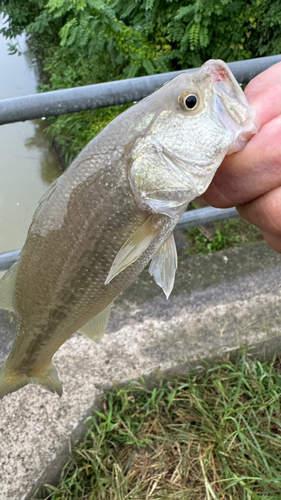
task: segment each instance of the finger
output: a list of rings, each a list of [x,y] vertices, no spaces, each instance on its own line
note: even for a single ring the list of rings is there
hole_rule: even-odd
[[[222,165],[218,170],[210,186],[204,195],[204,199],[211,205],[216,207],[225,208],[246,203],[281,185],[281,115],[264,125],[260,132],[253,137],[242,151],[232,154],[225,159]]]
[[[276,64],[260,74],[252,80],[249,83],[245,89],[245,94],[251,107],[256,111],[257,122],[262,126],[277,116],[281,114],[281,62]]]
[[[272,235],[270,234],[265,231],[261,231],[262,235],[264,239],[271,248],[277,252],[281,253],[281,237],[279,236]]]
[[[261,229],[263,235],[268,244],[277,251],[281,253],[281,185],[279,187],[243,205],[238,206],[237,209],[242,216],[244,218]]]

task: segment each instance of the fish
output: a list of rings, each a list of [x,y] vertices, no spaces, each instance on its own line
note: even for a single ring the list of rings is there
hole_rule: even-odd
[[[0,308],[15,312],[18,320],[15,340],[9,356],[0,371],[0,399],[30,383],[37,384],[54,393],[62,395],[62,385],[52,359],[59,347],[75,332],[80,332],[96,342],[104,335],[110,312],[110,306],[116,297],[131,284],[151,260],[149,271],[168,298],[173,288],[177,264],[177,254],[173,234],[173,230],[190,202],[206,190],[225,155],[241,149],[258,129],[255,119],[255,113],[250,107],[242,90],[227,65],[222,60],[210,60],[193,72],[183,72],[113,120],[85,147],[68,168],[50,187],[37,206],[23,247],[17,261],[0,280]]]

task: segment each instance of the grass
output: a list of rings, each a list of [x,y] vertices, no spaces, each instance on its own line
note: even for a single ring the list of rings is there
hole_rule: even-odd
[[[262,239],[259,229],[241,218],[235,218],[215,223],[215,234],[210,238],[206,237],[197,227],[192,228],[188,230],[187,237],[188,247],[185,253],[188,255],[203,255],[230,248],[243,246],[247,244],[256,242]]]
[[[84,441],[74,449],[71,460],[64,470],[59,487],[49,487],[49,500],[233,500],[280,500],[281,490],[281,430],[280,399],[281,375],[279,362],[262,364],[250,360],[244,355],[237,364],[226,363],[201,373],[192,373],[187,376],[169,380],[151,391],[138,383],[126,388],[117,388],[107,394],[103,412],[89,419],[89,430]]]

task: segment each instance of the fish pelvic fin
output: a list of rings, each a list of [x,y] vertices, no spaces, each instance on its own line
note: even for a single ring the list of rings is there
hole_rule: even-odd
[[[149,269],[150,274],[153,276],[156,282],[163,290],[165,294],[167,299],[168,299],[172,291],[174,285],[175,275],[177,268],[177,252],[174,237],[172,233],[165,241],[153,256]]]
[[[9,394],[18,390],[26,385],[31,384],[38,384],[42,386],[46,389],[51,392],[56,393],[60,396],[62,395],[62,385],[59,379],[57,371],[52,362],[46,372],[31,376],[21,373],[16,373],[5,364],[0,371],[0,399]]]

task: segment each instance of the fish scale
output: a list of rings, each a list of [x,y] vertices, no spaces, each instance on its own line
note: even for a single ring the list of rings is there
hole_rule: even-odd
[[[0,282],[0,307],[15,311],[18,317],[17,335],[11,352],[0,373],[0,398],[30,383],[38,383],[53,392],[62,393],[62,387],[52,361],[53,354],[77,329],[93,340],[101,338],[106,327],[110,305],[117,295],[132,283],[151,259],[150,272],[168,297],[172,290],[177,266],[176,250],[172,232],[189,202],[206,189],[227,152],[241,149],[257,128],[254,122],[254,113],[249,106],[240,87],[223,61],[209,61],[196,72],[180,75],[148,97],[119,116],[88,144],[67,170],[50,188],[39,204],[34,216],[18,261]],[[194,106],[186,105],[186,98],[191,95]]]
[[[69,337],[69,332],[73,333],[110,303],[120,290],[120,284],[114,281],[106,287],[104,283],[109,271],[113,260],[118,251],[130,234],[136,230],[140,217],[133,217],[130,213],[129,222],[123,221],[122,226],[126,225],[126,232],[117,231],[118,237],[113,240],[114,230],[108,233],[105,226],[108,221],[100,222],[100,229],[95,236],[95,229],[90,238],[87,231],[87,238],[88,248],[81,244],[70,241],[71,253],[71,259],[68,254],[66,262],[52,253],[57,237],[51,232],[48,236],[43,238],[37,235],[40,240],[35,242],[30,239],[31,250],[28,243],[23,251],[23,274],[19,268],[17,279],[17,293],[20,299],[16,305],[16,311],[21,317],[21,328],[25,330],[30,327],[34,330],[32,322],[36,325],[40,323],[40,329],[35,340],[29,337],[32,343],[30,348],[26,347],[27,335],[23,341],[28,357],[34,348],[34,342],[40,352],[39,335],[46,340],[48,336],[55,338],[52,342],[52,355],[57,349],[58,328],[61,336]],[[49,289],[48,297],[50,297],[48,307],[36,307],[31,319],[31,309],[33,309],[33,300],[42,304],[48,285],[50,268],[57,278]],[[38,267],[35,275],[31,257],[33,251],[39,252],[47,268],[47,272]],[[42,296],[38,295],[37,288],[33,286],[37,282]],[[105,265],[100,267],[100,258],[101,254]],[[72,277],[69,281],[69,265],[72,270]],[[52,265],[52,259],[58,262],[56,266]],[[119,230],[120,225],[116,218],[115,222]],[[69,218],[73,210],[69,208]],[[28,297],[28,305],[23,298]],[[117,281],[124,282],[123,277]],[[64,228],[68,229],[67,221]],[[69,234],[61,235],[67,238]],[[104,248],[109,248],[106,254]],[[32,362],[29,367],[32,371]],[[109,199],[106,205],[110,205]],[[56,253],[61,249],[57,248]],[[49,316],[53,319],[50,322]]]

